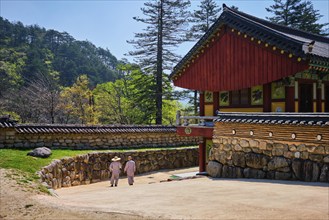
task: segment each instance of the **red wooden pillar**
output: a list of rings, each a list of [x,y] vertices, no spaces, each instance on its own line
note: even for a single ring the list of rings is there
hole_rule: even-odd
[[[316,95],[316,100],[317,100],[316,104],[316,108],[317,112],[322,112],[322,87],[321,83],[318,82],[317,84]]]
[[[200,116],[204,116],[205,115],[204,102],[205,104],[204,100],[205,102],[204,96],[204,92],[202,91],[200,91],[200,97],[199,95],[200,99],[199,105],[200,109]]]
[[[286,112],[295,112],[295,91],[294,86],[293,86],[290,85],[285,87],[286,92],[285,109]]]
[[[207,139],[203,138],[203,143],[200,143],[199,146],[199,172],[203,172],[206,171],[205,163],[206,161],[206,140]]]

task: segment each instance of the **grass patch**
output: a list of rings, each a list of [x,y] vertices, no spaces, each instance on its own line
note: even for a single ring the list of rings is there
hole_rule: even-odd
[[[39,158],[28,156],[26,154],[32,150],[3,149],[0,149],[0,168],[12,169],[16,169],[33,175],[29,178],[38,179],[38,177],[35,173],[45,166],[51,163],[52,160],[56,159],[60,159],[66,157],[72,157],[89,153],[96,152],[116,152],[139,151],[150,151],[162,149],[177,149],[177,147],[169,147],[165,148],[125,148],[106,150],[78,150],[60,149],[56,149],[52,150],[52,155],[48,158]],[[183,147],[186,148],[196,148],[195,147]]]
[[[41,170],[41,168],[50,164],[52,160],[56,159],[60,159],[66,157],[72,157],[85,154],[96,152],[117,152],[140,151],[167,150],[170,149],[179,149],[179,147],[173,147],[157,148],[154,147],[150,148],[122,148],[107,150],[78,150],[60,149],[56,149],[52,150],[52,155],[48,158],[39,158],[28,156],[26,154],[32,150],[5,149],[0,149],[0,168],[11,169],[12,171],[5,176],[15,180],[16,180],[17,184],[27,189],[32,187],[32,188],[44,193],[50,194],[46,186],[42,185],[39,181],[39,176],[35,173]],[[196,148],[196,146],[192,146],[190,147],[182,147],[185,148]]]

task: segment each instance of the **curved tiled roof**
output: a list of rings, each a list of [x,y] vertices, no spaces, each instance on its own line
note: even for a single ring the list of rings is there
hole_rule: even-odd
[[[177,128],[173,126],[153,125],[78,125],[72,124],[68,125],[58,124],[16,124],[16,121],[12,120],[9,116],[2,116],[0,119],[0,128],[14,128],[17,133],[29,133],[33,134],[38,133],[51,133],[55,134],[60,133],[83,134],[102,133],[136,133],[151,132],[155,133],[159,132],[164,133],[175,133]]]
[[[172,126],[165,126],[151,125],[147,126],[143,125],[144,126],[136,125],[101,125],[97,126],[93,125],[94,126],[82,125],[56,125],[34,124],[19,124],[15,126],[15,130],[19,133],[63,133],[80,134],[103,133],[136,133],[151,132],[155,133],[160,132],[165,132],[169,133],[176,132],[176,127]]]
[[[205,45],[210,38],[216,33],[221,26],[226,25],[233,29],[255,38],[261,41],[277,47],[294,55],[302,58],[324,62],[326,66],[329,65],[329,38],[322,36],[305,32],[289,27],[272,23],[263,19],[258,18],[242,12],[231,9],[224,4],[223,7],[223,12],[217,20],[204,35],[185,56],[174,68],[173,72],[169,77],[173,77],[198,50]]]
[[[316,126],[325,126],[329,127],[329,113],[279,113],[275,112],[269,113],[237,113],[234,112],[230,113],[218,113],[218,119],[215,119],[214,122],[240,123],[253,124],[265,124],[286,125],[293,125]]]
[[[7,116],[0,116],[0,128],[9,128],[14,127],[17,121],[11,119],[9,115]]]

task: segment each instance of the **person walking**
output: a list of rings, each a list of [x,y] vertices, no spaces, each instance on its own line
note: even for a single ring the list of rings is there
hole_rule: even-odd
[[[134,174],[136,171],[136,166],[134,161],[133,161],[131,156],[128,156],[128,161],[126,163],[124,170],[127,174],[128,179],[128,183],[129,185],[133,185],[134,181]]]
[[[113,159],[112,157],[112,161],[110,165],[110,172],[112,173],[111,178],[111,186],[112,188],[114,183],[115,187],[117,187],[119,178],[120,171],[122,167],[121,163],[119,161],[122,159],[117,156],[116,155]]]

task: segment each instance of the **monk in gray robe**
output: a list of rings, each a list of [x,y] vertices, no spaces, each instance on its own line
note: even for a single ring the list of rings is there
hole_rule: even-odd
[[[134,161],[133,161],[131,156],[128,156],[128,160],[125,166],[124,171],[125,172],[127,173],[128,180],[128,184],[131,185],[133,185],[134,181],[134,174],[136,170],[136,166]]]
[[[120,162],[118,162],[122,159],[118,157],[116,155],[113,159],[112,157],[112,161],[109,168],[110,168],[110,172],[112,173],[111,178],[111,187],[113,187],[113,183],[117,188],[119,177],[119,176],[122,166]]]

